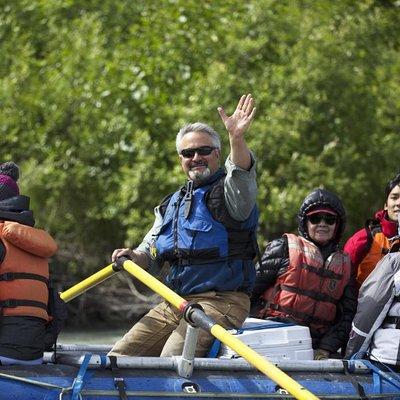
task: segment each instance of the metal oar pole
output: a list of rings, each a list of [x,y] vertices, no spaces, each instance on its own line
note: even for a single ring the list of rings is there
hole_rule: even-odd
[[[103,282],[121,270],[120,268],[116,268],[114,264],[111,264],[87,278],[70,288],[60,294],[61,299],[66,303],[95,286]]]
[[[195,304],[191,304],[170,289],[136,264],[122,256],[118,261],[118,265],[161,296],[167,301],[183,312],[185,318],[188,322],[198,326],[209,332],[215,337],[235,351],[260,371],[275,382],[281,387],[285,389],[297,399],[304,400],[319,400],[316,396],[278,368],[272,363],[263,357],[229,333],[226,329],[214,322],[211,318],[207,316],[199,305]]]

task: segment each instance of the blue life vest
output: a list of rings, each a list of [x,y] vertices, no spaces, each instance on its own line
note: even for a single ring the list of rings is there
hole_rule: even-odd
[[[153,244],[157,255],[157,259],[170,262],[171,269],[166,281],[168,286],[181,295],[200,293],[208,291],[242,291],[250,294],[255,282],[255,269],[253,261],[257,247],[255,234],[258,220],[258,212],[255,205],[250,215],[244,222],[235,221],[229,214],[225,204],[224,195],[224,184],[225,172],[221,169],[202,186],[192,188],[194,183],[190,180],[185,187],[171,195],[165,203],[159,208],[164,215],[162,227]]]

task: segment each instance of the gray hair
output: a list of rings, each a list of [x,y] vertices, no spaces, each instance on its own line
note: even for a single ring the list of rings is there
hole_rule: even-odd
[[[213,146],[219,149],[221,148],[221,143],[219,134],[213,129],[208,125],[200,122],[191,123],[186,125],[180,129],[176,137],[176,148],[179,155],[180,151],[180,143],[183,137],[187,134],[191,132],[200,132],[208,134],[212,140]]]

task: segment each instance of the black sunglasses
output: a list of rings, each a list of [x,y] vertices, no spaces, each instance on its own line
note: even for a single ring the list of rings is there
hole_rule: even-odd
[[[185,158],[193,158],[197,152],[198,156],[199,155],[203,156],[210,155],[212,151],[216,149],[216,147],[206,146],[201,146],[203,147],[193,148],[189,148],[181,150],[180,154]]]
[[[337,218],[335,215],[327,214],[314,214],[307,217],[311,224],[315,225],[320,223],[323,219],[328,225],[333,225],[337,222]]]

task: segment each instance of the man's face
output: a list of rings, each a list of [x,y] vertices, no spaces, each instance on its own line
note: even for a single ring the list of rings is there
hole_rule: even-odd
[[[387,212],[388,216],[389,219],[393,221],[398,221],[398,215],[400,212],[400,186],[396,185],[389,194],[389,195],[386,201],[384,208]]]
[[[193,157],[184,157],[181,153],[179,156],[182,168],[188,178],[194,181],[201,181],[206,179],[217,171],[219,167],[220,149],[213,149],[209,155],[202,155],[197,152],[193,153]],[[185,134],[180,143],[179,151],[204,147],[214,147],[211,137],[206,133],[196,131]]]

